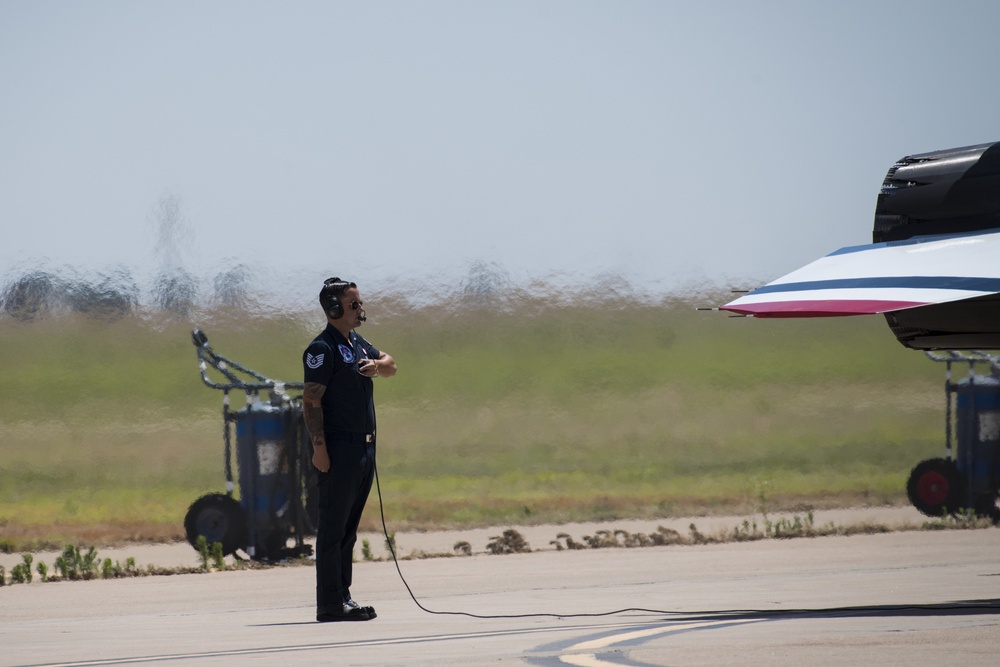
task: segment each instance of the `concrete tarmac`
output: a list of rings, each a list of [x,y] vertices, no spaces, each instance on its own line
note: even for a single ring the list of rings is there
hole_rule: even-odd
[[[330,664],[363,666],[576,665],[586,667],[704,665],[916,665],[929,664],[996,665],[1000,659],[1000,529],[924,531],[702,545],[557,551],[400,561],[401,571],[420,606],[412,600],[391,560],[356,563],[354,598],[377,608],[379,618],[363,623],[314,623],[314,568],[303,566],[247,571],[21,585],[0,588],[0,665],[313,665]]]

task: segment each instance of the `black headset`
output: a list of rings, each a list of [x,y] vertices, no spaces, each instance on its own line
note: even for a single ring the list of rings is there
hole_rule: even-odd
[[[319,295],[319,301],[325,313],[332,319],[340,319],[344,314],[344,310],[339,298],[347,289],[358,287],[355,283],[342,280],[338,277],[331,277],[325,281]]]

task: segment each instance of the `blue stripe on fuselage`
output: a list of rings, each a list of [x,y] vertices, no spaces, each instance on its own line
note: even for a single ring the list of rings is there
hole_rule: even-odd
[[[887,288],[932,289],[962,290],[982,292],[1000,292],[1000,278],[949,276],[900,276],[896,277],[873,277],[838,279],[775,284],[768,285],[752,290],[751,294],[759,294],[801,291],[812,291],[836,289]]]
[[[999,229],[989,229],[991,230],[935,235],[922,235],[900,240],[861,245],[844,247],[831,253],[827,256],[835,256],[886,248],[906,246],[955,239],[959,239],[1000,233]]]

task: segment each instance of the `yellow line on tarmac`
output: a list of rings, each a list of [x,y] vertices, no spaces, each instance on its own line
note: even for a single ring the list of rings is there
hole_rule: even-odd
[[[310,651],[369,646],[392,645],[483,638],[512,635],[536,634],[550,632],[566,632],[595,629],[601,626],[581,625],[561,627],[546,627],[447,634],[325,643],[249,648],[115,658],[96,659],[42,664],[33,667],[97,667],[113,665],[135,664],[181,660],[194,660],[198,659]],[[634,622],[612,624],[635,626]]]

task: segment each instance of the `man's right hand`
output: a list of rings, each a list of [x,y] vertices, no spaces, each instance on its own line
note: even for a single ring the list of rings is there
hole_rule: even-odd
[[[312,463],[317,470],[324,473],[329,472],[330,466],[330,459],[325,444],[320,446],[314,446],[313,449]]]

